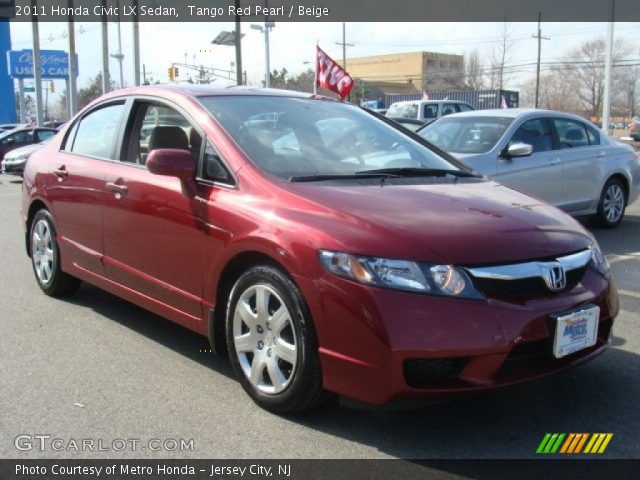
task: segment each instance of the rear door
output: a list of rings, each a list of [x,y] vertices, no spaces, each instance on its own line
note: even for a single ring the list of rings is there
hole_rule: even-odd
[[[105,275],[115,282],[183,313],[176,321],[193,328],[196,321],[202,319],[203,223],[203,212],[206,205],[201,199],[186,192],[185,187],[177,178],[150,174],[145,165],[149,152],[157,148],[176,148],[190,150],[197,161],[200,155],[203,134],[175,108],[163,103],[138,99],[133,104],[118,162],[111,164],[105,179],[104,226]],[[185,313],[189,320],[184,321]]]
[[[523,120],[503,148],[507,149],[509,144],[519,142],[531,145],[533,149],[532,155],[525,157],[508,158],[501,155],[497,162],[497,180],[505,185],[554,204],[559,204],[562,199],[562,169],[558,156],[558,152],[554,147],[553,138],[550,123],[547,117],[541,116]]]
[[[564,210],[570,213],[577,213],[591,209],[598,200],[606,171],[606,147],[600,144],[600,136],[596,129],[579,120],[566,117],[551,117],[552,123],[555,131],[563,173],[562,198],[559,206]]]
[[[71,262],[76,267],[103,277],[104,271],[101,260],[103,252],[102,226],[102,214],[105,174],[107,166],[114,158],[116,141],[120,127],[120,122],[125,110],[125,100],[119,100],[100,104],[86,113],[73,125],[66,138],[60,151],[51,162],[51,170],[47,180],[47,197],[51,205],[58,229],[58,240],[61,249],[63,262]]]

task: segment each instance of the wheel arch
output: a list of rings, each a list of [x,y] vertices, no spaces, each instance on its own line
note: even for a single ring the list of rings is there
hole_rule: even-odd
[[[609,174],[608,177],[603,186],[607,184],[611,179],[616,179],[621,181],[624,190],[625,196],[625,206],[629,206],[628,205],[630,190],[630,181],[624,173],[616,171]]]
[[[273,266],[280,269],[285,273],[292,277],[291,273],[283,263],[263,251],[251,249],[239,252],[228,259],[220,271],[214,294],[214,303],[215,307],[209,312],[208,319],[208,334],[210,343],[213,350],[218,354],[226,356],[228,351],[225,339],[225,320],[226,307],[231,289],[241,274],[253,266],[261,264],[265,264]]]
[[[36,198],[30,203],[27,215],[25,227],[25,244],[27,255],[31,257],[31,248],[29,239],[32,222],[36,214],[39,210],[44,209],[51,213],[49,206],[40,198]]]

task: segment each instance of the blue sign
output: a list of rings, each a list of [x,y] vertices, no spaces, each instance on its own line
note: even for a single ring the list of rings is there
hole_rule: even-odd
[[[68,52],[57,50],[40,50],[41,66],[41,75],[43,79],[63,79],[68,78],[69,72]],[[7,52],[8,70],[9,75],[13,78],[33,78],[33,51],[24,49],[26,50],[12,50]],[[77,55],[76,57],[76,66],[77,64]]]
[[[4,56],[0,55],[0,123],[16,123],[16,111],[13,82],[7,73]],[[7,51],[11,49],[10,28],[8,19],[0,18],[0,51]]]

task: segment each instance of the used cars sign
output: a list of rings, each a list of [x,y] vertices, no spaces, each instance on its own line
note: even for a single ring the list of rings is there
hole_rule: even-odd
[[[41,50],[40,54],[41,62],[41,74],[43,79],[60,79],[67,78],[69,74],[69,65],[67,52],[59,50]],[[9,75],[14,78],[33,78],[33,51],[24,49],[26,50],[7,51]]]

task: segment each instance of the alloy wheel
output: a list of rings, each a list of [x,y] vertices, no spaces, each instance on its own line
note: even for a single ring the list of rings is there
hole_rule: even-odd
[[[265,394],[278,394],[287,388],[295,374],[298,354],[298,344],[290,312],[281,296],[270,286],[258,283],[246,289],[239,298],[234,312],[233,323],[233,338],[235,349],[241,368],[253,387]]]
[[[623,213],[624,209],[624,202],[625,200],[624,193],[620,185],[615,183],[610,185],[605,194],[603,205],[603,210],[608,222],[613,223],[618,221]]]
[[[53,240],[50,227],[46,220],[40,218],[33,229],[31,244],[32,259],[36,275],[39,281],[44,285],[48,284],[51,280],[53,274],[55,258],[53,247]]]

